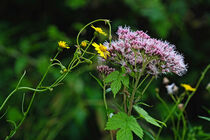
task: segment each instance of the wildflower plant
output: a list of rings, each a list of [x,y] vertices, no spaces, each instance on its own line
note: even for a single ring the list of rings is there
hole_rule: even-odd
[[[138,120],[143,119],[147,122],[155,126],[160,128],[157,136],[157,140],[161,131],[166,124],[165,120],[162,122],[150,116],[147,112],[142,106],[144,105],[149,106],[143,102],[142,98],[152,81],[160,75],[164,75],[169,73],[173,73],[181,77],[187,70],[187,66],[184,62],[184,57],[178,52],[176,50],[175,46],[165,41],[159,40],[151,37],[142,31],[133,31],[128,27],[123,27],[119,26],[117,33],[117,40],[113,40],[110,42],[105,42],[99,45],[94,43],[92,44],[98,51],[100,55],[97,68],[100,74],[101,81],[95,77],[94,77],[98,82],[103,89],[103,95],[105,107],[107,114],[108,121],[106,124],[105,130],[110,130],[111,139],[114,139],[115,135],[117,140],[133,140],[133,134],[137,135],[142,140],[144,133],[148,135],[154,139],[154,135],[151,134],[145,130],[143,132],[143,127],[139,125]],[[106,96],[109,92],[113,92],[113,101],[115,106],[108,104]],[[172,90],[172,86],[176,93],[178,89],[174,84],[170,87],[171,94],[170,92],[171,97],[173,97]],[[176,109],[183,99],[184,94],[182,94],[179,99],[176,103]],[[195,92],[194,88],[190,88],[190,92],[191,91]],[[173,114],[169,111],[169,118]],[[186,91],[189,91],[189,86],[186,90],[186,84],[185,87]],[[146,81],[147,82],[145,87],[142,87],[143,84],[144,86]],[[187,108],[185,103],[183,108]],[[120,97],[120,100],[115,98]],[[100,46],[102,47],[100,50]],[[134,113],[133,108],[135,111]]]
[[[111,28],[110,21],[106,19],[98,19],[89,23],[82,28],[78,34],[76,38],[76,42],[77,42],[75,46],[76,47],[73,57],[72,59],[71,57],[69,64],[66,66],[63,65],[61,61],[56,58],[60,55],[61,55],[61,52],[66,50],[64,49],[70,49],[74,47],[74,46],[70,46],[64,41],[59,41],[58,43],[58,47],[56,55],[51,59],[50,60],[49,65],[46,71],[42,77],[38,84],[35,88],[29,87],[21,86],[21,83],[26,74],[26,71],[24,72],[17,85],[15,89],[9,94],[0,107],[0,113],[2,113],[3,109],[7,104],[8,100],[18,91],[20,90],[29,91],[33,91],[33,93],[28,105],[26,107],[24,106],[25,94],[23,95],[22,108],[22,117],[20,121],[16,122],[11,120],[7,120],[7,122],[11,123],[11,125],[15,128],[11,130],[5,138],[7,140],[12,138],[23,124],[27,116],[28,116],[34,101],[35,97],[39,95],[38,93],[50,91],[52,93],[53,89],[60,85],[66,76],[82,63],[86,63],[90,64],[92,63],[92,59],[96,56],[96,51],[92,52],[88,51],[91,50],[90,47],[97,36],[95,33],[90,41],[86,40],[80,43],[80,42],[79,38],[83,30],[91,26],[96,31],[101,34],[106,35],[106,33],[102,31],[102,29],[98,27],[94,27],[93,24],[97,22],[103,22],[107,25],[108,25],[110,29],[111,32]],[[48,73],[50,69],[58,66],[59,69],[60,67],[60,74],[61,74],[54,82],[50,83],[46,86],[44,82],[46,81]],[[0,117],[1,118],[3,118],[6,113],[6,112]],[[110,35],[109,38],[111,39]],[[111,33],[108,34],[111,35]]]
[[[157,90],[156,95],[156,96],[163,105],[168,114],[165,118],[163,122],[166,123],[170,120],[172,124],[172,128],[171,128],[173,132],[175,140],[179,140],[192,139],[191,132],[192,134],[191,130],[195,128],[190,127],[189,123],[186,118],[187,118],[186,114],[187,114],[185,110],[191,99],[196,92],[201,82],[204,78],[206,74],[210,68],[210,65],[208,65],[203,72],[194,89],[188,84],[181,84],[181,88],[182,86],[184,88],[184,92],[180,93],[179,95],[178,90],[178,88],[174,83],[170,85],[166,85],[166,88],[169,96],[170,96],[173,103],[173,107],[170,109],[169,105],[167,105],[167,103],[159,94],[159,90]],[[198,137],[202,137],[202,139],[209,139],[210,137],[210,133],[205,133],[200,127],[200,131],[202,131],[202,133],[198,133],[197,135]],[[158,131],[155,139],[159,139],[161,133],[163,128],[160,128]],[[176,89],[177,89],[177,90],[173,90]],[[194,127],[197,128],[196,126]]]
[[[3,113],[3,108],[5,108],[9,99],[19,90],[34,91],[27,106],[24,105],[25,98],[25,94],[23,94],[22,108],[22,116],[21,120],[16,122],[11,120],[6,120],[15,127],[13,128],[5,139],[7,140],[12,138],[23,124],[30,111],[34,101],[35,97],[39,95],[38,93],[50,91],[51,93],[55,87],[62,85],[60,84],[66,77],[72,71],[81,64],[86,63],[91,64],[94,57],[98,55],[98,64],[97,69],[100,74],[100,79],[91,74],[91,75],[98,83],[103,90],[103,100],[106,112],[107,120],[105,130],[109,131],[112,140],[116,137],[117,140],[133,140],[133,133],[142,140],[144,135],[145,134],[152,138],[158,140],[163,127],[166,127],[166,123],[170,118],[172,120],[174,136],[176,140],[183,140],[186,138],[187,128],[184,112],[187,105],[192,97],[195,93],[200,83],[204,77],[210,66],[206,68],[194,89],[190,85],[184,84],[180,85],[185,88],[184,92],[178,96],[173,95],[178,93],[178,88],[175,84],[167,85],[167,89],[170,93],[169,94],[174,103],[173,109],[169,109],[165,101],[160,97],[158,88],[156,93],[157,97],[166,108],[168,115],[163,121],[163,122],[153,118],[142,106],[150,106],[143,102],[142,98],[152,81],[160,75],[171,73],[181,76],[187,71],[187,66],[182,55],[176,51],[175,46],[165,41],[152,38],[143,31],[133,31],[128,27],[119,27],[117,34],[118,38],[116,40],[112,40],[110,20],[104,19],[97,19],[87,24],[81,29],[76,38],[76,42],[75,46],[69,44],[64,41],[59,41],[56,55],[50,60],[48,68],[35,88],[29,87],[21,86],[22,81],[26,74],[26,70],[23,74],[14,90],[9,94],[0,107],[0,113]],[[61,53],[67,49],[71,50],[74,47],[76,47],[73,56],[70,60],[68,65],[64,66],[61,61],[57,58]],[[46,83],[49,70],[54,67],[58,68],[60,71],[60,76],[51,83]],[[89,27],[94,31],[92,39],[80,41],[79,39],[82,31]],[[155,138],[142,124],[142,120],[159,128]],[[109,28],[108,34],[102,30],[102,28],[93,26],[97,22],[104,22]],[[100,34],[107,37],[108,42],[101,43],[94,39]],[[111,93],[113,94],[112,98],[113,104],[107,99],[107,94]],[[175,118],[173,115],[177,112],[177,125],[175,125]],[[182,133],[180,132],[180,124],[181,120],[183,124]],[[169,80],[165,78],[164,83],[169,84]],[[183,103],[185,96],[187,96],[187,100]],[[92,51],[91,47],[96,51]],[[177,134],[181,133],[181,137]],[[4,117],[5,113],[0,118]]]

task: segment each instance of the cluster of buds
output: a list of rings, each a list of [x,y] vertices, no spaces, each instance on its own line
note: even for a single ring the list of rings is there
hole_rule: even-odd
[[[99,65],[101,66],[97,66],[97,70],[102,74],[105,74],[106,76],[110,74],[111,72],[115,71],[115,69],[110,67],[106,65]]]
[[[184,74],[187,70],[186,65],[184,62],[184,60],[183,56],[176,51],[175,50],[175,46],[168,43],[169,42],[159,40],[152,38],[148,35],[142,31],[133,31],[128,27],[119,27],[118,32],[117,30],[118,39],[114,41],[112,41],[110,47],[108,42],[104,42],[104,46],[107,46],[107,51],[111,52],[110,53],[110,58],[109,56],[107,60],[108,60],[112,63],[118,64],[121,66],[125,67],[128,73],[133,71],[137,72],[141,71],[142,67],[142,65],[146,63],[146,72],[148,73],[156,76],[160,74],[173,73],[174,73],[180,76]]]

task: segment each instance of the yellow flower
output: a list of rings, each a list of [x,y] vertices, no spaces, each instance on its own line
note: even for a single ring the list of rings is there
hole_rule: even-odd
[[[186,84],[181,84],[181,86],[185,88],[186,91],[195,91],[196,89],[197,88],[192,88],[190,85]]]
[[[104,36],[108,35],[99,27],[95,27],[92,25],[90,26],[97,32],[104,35]]]
[[[59,41],[58,43],[59,47],[69,49],[70,48],[65,41]]]
[[[92,46],[94,46],[96,51],[100,54],[100,56],[106,59],[108,58],[106,57],[111,55],[110,54],[107,50],[107,47],[101,44],[98,45],[98,44],[94,42],[93,44],[92,42]]]
[[[87,45],[87,41],[82,41],[81,44],[81,46],[86,47]]]

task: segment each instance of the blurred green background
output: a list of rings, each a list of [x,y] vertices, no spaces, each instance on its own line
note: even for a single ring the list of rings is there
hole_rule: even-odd
[[[194,86],[203,70],[210,63],[210,0],[172,0],[168,1],[164,0],[50,0],[6,0],[0,2],[0,104],[15,87],[24,70],[28,71],[21,85],[25,85],[35,87],[49,63],[49,59],[55,54],[58,40],[64,40],[70,42],[71,49],[65,51],[58,57],[64,64],[68,63],[74,51],[75,38],[81,27],[95,19],[102,18],[110,19],[112,22],[113,35],[115,38],[118,26],[130,25],[133,30],[139,29],[145,31],[152,37],[167,40],[171,43],[176,45],[178,51],[184,55],[186,64],[188,63],[188,71],[182,78],[175,75],[167,75],[171,81],[177,84],[186,83]],[[92,65],[82,65],[72,73],[64,80],[64,84],[56,88],[51,92],[40,93],[36,98],[28,117],[23,124],[14,137],[14,139],[21,140],[49,140],[58,139],[81,140],[102,140],[109,139],[108,132],[103,131],[106,119],[102,99],[102,92],[96,81],[88,74],[90,72],[96,75],[96,63]],[[210,108],[210,95],[205,88],[210,81],[208,72],[197,93],[193,98],[187,108],[188,119],[192,126],[203,126],[204,131],[210,131],[209,124],[197,117],[199,115],[207,116],[208,114],[204,108]],[[12,126],[5,121],[9,119],[17,121],[21,119],[21,102],[24,91],[16,93],[9,101],[8,106],[3,109],[8,112],[0,121],[0,139],[3,139],[9,132]],[[155,88],[160,88],[161,96],[170,103],[171,102],[161,81],[164,76],[160,76],[157,80],[153,82],[145,97],[145,102],[153,106],[153,108],[147,108],[151,115],[158,119],[163,120],[165,111],[155,96]],[[52,81],[59,76],[59,69],[52,69],[47,77],[48,81]],[[169,124],[163,133],[166,139],[171,139],[172,132]],[[90,38],[92,29],[84,31],[81,40]],[[25,104],[27,104],[31,96],[31,92],[26,91],[26,99]],[[102,23],[96,25],[104,27],[108,32],[108,28]],[[99,41],[104,41],[104,38],[99,38]],[[1,115],[5,112],[0,112]]]

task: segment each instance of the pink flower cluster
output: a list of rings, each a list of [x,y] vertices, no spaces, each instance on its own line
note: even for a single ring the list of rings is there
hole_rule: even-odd
[[[115,69],[105,65],[99,65],[101,66],[97,66],[97,70],[102,74],[105,74],[106,76],[110,74],[111,72],[115,71]]]
[[[168,43],[169,42],[159,40],[152,38],[148,35],[142,31],[135,31],[130,30],[130,27],[119,27],[118,32],[117,30],[118,40],[114,41],[111,42],[111,46],[109,48],[109,43],[105,41],[104,45],[109,49],[106,49],[110,52],[110,56],[108,59],[110,62],[119,64],[127,69],[128,72],[135,71],[133,72],[141,71],[142,67],[143,64],[147,64],[146,67],[146,72],[157,76],[159,74],[164,73],[162,74],[170,73],[174,73],[180,76],[184,74],[187,70],[186,65],[184,62],[184,59],[182,55],[176,51],[175,50],[175,46]]]

